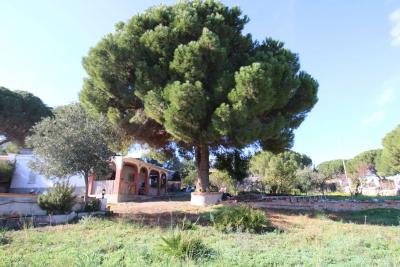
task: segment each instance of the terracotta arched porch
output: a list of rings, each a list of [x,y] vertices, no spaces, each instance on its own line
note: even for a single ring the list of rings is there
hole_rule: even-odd
[[[104,188],[105,196],[109,202],[123,202],[138,199],[142,196],[159,196],[167,193],[167,170],[152,164],[134,158],[126,157],[116,157],[113,161],[115,167],[115,171],[114,175],[111,175],[112,179],[94,179],[90,176],[89,183],[89,193],[91,196],[102,197],[101,194]]]

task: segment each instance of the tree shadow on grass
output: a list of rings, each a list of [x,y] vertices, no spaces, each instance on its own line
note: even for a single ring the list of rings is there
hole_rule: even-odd
[[[268,209],[267,212],[271,218],[278,218],[279,223],[285,223],[285,221],[290,224],[290,216],[306,216],[310,218],[319,219],[324,219],[333,221],[338,222],[358,224],[376,225],[385,226],[396,226],[400,225],[400,209],[373,209],[361,211],[334,212],[323,210],[316,210],[312,211],[308,210],[284,210],[280,209],[272,210]],[[289,219],[279,219],[280,216],[284,217],[288,217]]]
[[[179,211],[169,212],[148,213],[142,212],[128,213],[120,214],[116,214],[110,218],[113,220],[123,220],[126,222],[131,224],[149,227],[159,227],[165,229],[170,229],[177,228],[181,229],[186,228],[190,229],[191,227],[204,226],[213,226],[212,216],[222,207],[218,207],[212,210],[200,212],[200,213]],[[264,227],[260,233],[273,232],[283,233],[286,229],[275,224],[271,219],[272,224]],[[269,214],[266,214],[266,215],[269,220]]]
[[[344,212],[330,213],[327,217],[334,221],[338,221],[346,223],[365,224],[371,225],[390,226],[396,226],[400,225],[400,210],[396,209],[371,209],[369,210],[360,211]]]
[[[354,211],[339,212],[321,211],[310,211],[306,212],[306,215],[311,218],[328,219],[337,222],[359,224],[373,225],[388,226],[396,226],[400,225],[400,210],[396,209],[368,209],[370,210]]]

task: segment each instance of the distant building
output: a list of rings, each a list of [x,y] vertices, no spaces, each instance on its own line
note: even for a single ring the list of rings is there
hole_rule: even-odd
[[[363,178],[365,182],[362,188],[362,194],[367,195],[372,195],[393,196],[400,195],[400,175],[391,176],[383,178],[381,178],[375,175],[371,174]]]

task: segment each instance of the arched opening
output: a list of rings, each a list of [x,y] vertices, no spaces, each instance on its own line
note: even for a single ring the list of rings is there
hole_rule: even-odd
[[[158,195],[159,193],[159,172],[155,170],[151,170],[149,176],[149,194],[152,195]]]
[[[138,169],[137,165],[130,163],[124,163],[121,179],[122,184],[120,189],[122,194],[129,195],[135,195],[137,192],[136,179],[138,171]]]
[[[141,168],[137,185],[138,185],[138,194],[141,195],[147,195],[148,193],[148,171],[145,167]]]
[[[165,173],[162,173],[161,176],[161,184],[160,189],[161,187],[161,192],[167,193],[167,177]]]

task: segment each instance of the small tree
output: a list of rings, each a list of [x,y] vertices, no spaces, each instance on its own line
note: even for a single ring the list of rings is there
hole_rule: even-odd
[[[338,177],[337,176],[344,174],[344,170],[343,161],[341,160],[330,160],[332,161],[328,161],[320,163],[317,167],[317,171],[321,174],[330,179],[334,179]]]
[[[195,170],[190,170],[184,177],[182,181],[182,185],[186,187],[187,186],[195,186],[196,184],[197,179],[197,175]]]
[[[235,182],[242,182],[248,175],[248,167],[250,156],[243,154],[239,149],[235,149],[232,151],[222,151],[215,153],[215,160],[214,167],[220,171],[226,172]]]
[[[306,168],[302,169],[298,169],[296,173],[296,177],[294,183],[294,187],[303,193],[307,193],[313,190],[314,188],[314,181],[313,183],[315,172],[310,168]]]
[[[77,174],[81,174],[84,178],[86,187],[85,194],[85,201],[87,200],[88,194],[88,178],[91,172],[104,173],[109,167],[109,160],[114,154],[108,146],[114,142],[115,136],[111,127],[106,118],[102,116],[95,118],[91,116],[79,105],[74,104],[56,109],[54,118],[47,118],[36,125],[33,129],[33,135],[29,137],[28,142],[33,148],[33,152],[36,157],[34,162],[32,162],[32,167],[40,173],[49,177],[54,176],[65,178]]]
[[[227,171],[222,171],[216,170],[216,171],[210,174],[210,180],[211,186],[213,186],[220,190],[224,188],[227,192],[231,192],[235,191],[234,185],[235,181],[232,178]]]
[[[41,99],[28,92],[22,91],[12,91],[4,87],[0,87],[0,135],[2,135],[6,138],[0,140],[0,145],[9,142],[13,142],[19,145],[23,145],[25,138],[29,133],[32,126],[43,118],[52,115],[51,109],[44,104]]]
[[[398,174],[400,173],[400,125],[385,136],[383,140],[383,148],[382,152],[381,157],[378,161],[378,173],[383,176],[388,176]]]
[[[356,175],[361,172],[359,172],[360,168],[365,170],[365,176],[369,173],[373,174],[377,174],[377,163],[380,158],[382,153],[382,149],[377,149],[375,150],[371,150],[363,152],[359,154],[350,160],[347,161],[348,173],[351,175]]]
[[[259,176],[263,182],[271,187],[273,193],[289,193],[294,186],[297,170],[306,167],[304,164],[311,164],[311,159],[308,157],[292,151],[287,151],[275,155],[270,152],[264,151],[256,154],[250,161],[250,170],[255,176]]]

